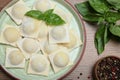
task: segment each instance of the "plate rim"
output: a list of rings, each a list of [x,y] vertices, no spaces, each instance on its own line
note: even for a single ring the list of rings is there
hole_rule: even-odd
[[[80,22],[81,20],[81,25],[83,29],[83,44],[85,44],[81,46],[83,46],[81,51],[81,55],[78,60],[77,62],[76,60],[76,62],[72,68],[67,72],[56,80],[61,80],[65,78],[67,76],[72,72],[73,72],[75,68],[79,65],[83,57],[86,47],[86,37],[87,39],[86,34],[85,24],[84,21],[83,22],[82,17],[77,10],[74,5],[71,4],[70,0],[63,0],[74,12],[75,14],[76,12],[77,17],[78,15]],[[0,70],[1,70],[8,76],[12,79],[17,80],[21,80],[19,79],[6,70],[6,68],[4,68],[0,63]],[[19,1],[17,0],[12,0],[2,9],[1,9],[0,13],[2,16],[2,14],[6,8],[16,1]]]
[[[72,72],[73,72],[75,68],[79,65],[83,57],[86,47],[86,40],[87,36],[86,38],[86,32],[85,25],[82,19],[82,17],[77,10],[74,5],[73,6],[69,0],[64,0],[73,10],[77,15],[81,21],[81,24],[83,27],[82,26],[83,30],[83,35],[84,33],[83,40],[83,45],[84,43],[83,48],[81,52],[81,55],[77,62],[75,64],[71,69],[70,71],[69,71],[58,79],[58,80],[62,80],[63,79],[67,76]]]

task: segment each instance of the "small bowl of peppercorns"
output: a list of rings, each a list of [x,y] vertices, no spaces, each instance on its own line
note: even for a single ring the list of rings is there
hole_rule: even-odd
[[[106,57],[105,57],[97,61],[94,68],[94,76],[95,80],[120,80],[120,58],[113,56],[108,56]]]

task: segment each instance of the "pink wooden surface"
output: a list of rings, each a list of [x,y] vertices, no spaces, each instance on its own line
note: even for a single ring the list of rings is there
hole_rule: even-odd
[[[106,45],[106,48],[104,52],[102,53],[104,54],[98,55],[94,45],[94,36],[97,29],[97,27],[93,25],[88,24],[85,22],[84,21],[85,25],[86,31],[87,36],[86,47],[84,55],[81,62],[72,73],[71,73],[62,80],[92,80],[92,71],[93,67],[97,60],[103,57],[110,55],[112,55],[120,57],[120,48],[119,50],[120,46],[120,43],[116,42],[112,40]],[[11,78],[4,73],[5,72],[0,70],[0,80],[12,80]],[[0,0],[0,9],[1,9],[11,0]],[[78,3],[84,1],[86,0],[67,0],[69,1],[74,5],[76,3]]]

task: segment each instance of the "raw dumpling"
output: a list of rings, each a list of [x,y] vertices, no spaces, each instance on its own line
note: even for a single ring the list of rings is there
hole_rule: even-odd
[[[44,59],[40,58],[36,58],[32,60],[31,61],[31,68],[36,72],[43,72],[46,68],[47,64]]]
[[[51,32],[52,37],[56,40],[60,40],[65,38],[64,34],[65,35],[66,35],[66,31],[65,28],[61,27],[56,27],[52,29]]]
[[[13,65],[17,65],[23,62],[24,58],[24,57],[21,52],[16,50],[17,51],[13,51],[8,55],[8,59],[9,59],[11,64]]]
[[[30,54],[36,52],[39,46],[38,47],[38,42],[36,40],[32,39],[25,39],[22,44],[22,46],[25,52],[30,53]]]
[[[17,43],[17,44],[20,49],[23,53],[23,54],[27,60],[29,58],[33,55],[32,54],[38,53],[37,52],[40,50],[39,43],[37,40],[30,38],[25,38],[21,40]]]
[[[22,20],[24,17],[25,13],[29,11],[30,9],[26,6],[25,2],[24,2],[21,0],[20,0],[17,2],[12,6],[7,9],[6,10],[6,11],[9,15],[16,23],[16,24],[20,25],[22,21]]]
[[[59,49],[59,46],[56,44],[49,44],[47,41],[44,46],[44,49],[45,53],[49,54],[54,52],[55,51]]]
[[[61,51],[62,52],[58,52],[54,57],[53,60],[54,64],[58,67],[64,67],[68,65],[69,61],[69,57],[66,53]]]
[[[50,54],[49,57],[51,63],[55,73],[58,72],[66,67],[70,66],[71,64],[72,66],[72,63],[70,59],[70,56],[68,55],[69,53],[68,49],[64,48],[62,48]]]
[[[10,28],[6,28],[3,33],[5,40],[6,40],[11,43],[15,42],[20,38],[20,34],[18,30],[17,29],[13,27],[8,27]]]
[[[69,42],[69,36],[68,27],[63,25],[61,26],[57,26],[53,28],[49,31],[49,42],[52,43],[65,43]]]
[[[55,3],[49,0],[37,0],[35,4],[35,9],[36,9],[40,11],[44,12],[50,9],[53,9],[55,7]]]
[[[74,30],[70,30],[69,33],[70,38],[70,42],[68,43],[63,43],[62,45],[68,48],[68,49],[72,49],[71,50],[78,47],[82,44],[82,42],[77,34]]]
[[[70,23],[72,20],[72,14],[68,11],[65,10],[60,7],[56,6],[54,10],[54,13],[59,15],[65,22],[65,23],[70,24]]]
[[[15,48],[7,48],[6,51],[6,57],[5,66],[8,67],[13,67],[24,68],[25,64],[25,59],[22,53],[19,49]]]
[[[37,37],[39,33],[41,21],[36,20],[32,18],[27,17],[26,16],[23,20],[21,27],[21,32],[23,36],[33,38],[37,38]]]
[[[32,74],[36,74],[48,76],[50,65],[50,64],[47,58],[46,57],[46,56],[39,54],[34,54],[30,59],[28,70],[28,73]]]
[[[19,28],[17,28],[18,26],[5,25],[1,32],[0,37],[0,43],[12,45],[12,46],[17,47],[16,42],[17,44],[18,40],[20,40],[22,38]]]
[[[27,7],[23,4],[19,3],[19,4],[14,5],[11,12],[12,12],[12,14],[15,18],[19,19],[23,19],[23,18],[25,14],[28,10],[28,8],[25,8]]]
[[[48,27],[46,23],[45,22],[41,22],[40,27],[39,25],[40,28],[38,36],[39,41],[40,40],[44,39],[48,37]]]

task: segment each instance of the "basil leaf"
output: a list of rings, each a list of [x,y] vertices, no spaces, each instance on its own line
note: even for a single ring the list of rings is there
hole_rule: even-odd
[[[89,0],[89,2],[92,8],[96,11],[103,14],[108,11],[109,11],[109,6],[108,8],[107,4],[105,0]]]
[[[51,14],[45,18],[47,19],[45,20],[46,24],[51,25],[55,25],[58,26],[56,25],[61,25],[65,23],[65,21],[60,17],[56,14]]]
[[[53,13],[54,9],[50,9],[46,11],[45,10],[44,15],[48,15]]]
[[[109,29],[112,34],[116,36],[120,37],[120,25],[111,25]]]
[[[105,15],[105,17],[106,21],[110,23],[114,23],[118,20],[120,19],[120,13],[114,12],[107,12]]]
[[[86,15],[95,13],[96,15],[96,11],[94,10],[93,9],[90,5],[88,1],[85,2],[76,4],[75,6],[82,16],[85,16]]]
[[[104,44],[108,43],[109,39],[110,41],[111,35],[109,29],[109,25],[107,25],[105,26],[104,39]]]
[[[98,22],[100,17],[101,18],[102,18],[101,14],[99,14],[90,6],[88,1],[81,3],[79,3],[75,5],[78,10],[83,17],[83,19],[89,22]]]
[[[100,24],[100,26],[97,31],[95,35],[95,41],[94,39],[95,46],[99,55],[100,54],[104,51],[105,44],[109,41],[110,38],[108,38],[108,26],[107,28],[105,24]]]
[[[37,10],[30,10],[32,11],[28,11],[25,15],[36,19],[42,20],[43,18],[43,13]]]
[[[53,13],[53,9],[49,9],[51,10],[47,10],[47,11],[43,13],[37,10],[32,10],[26,13],[25,15],[36,19],[45,21],[47,23],[45,24],[52,25],[56,26],[64,24],[66,22],[58,15]]]
[[[50,17],[48,16],[52,14],[54,10],[52,9],[49,10],[45,11],[43,17],[44,15],[44,19],[42,20],[46,20],[48,18],[46,17]]]
[[[120,0],[107,0],[107,2],[113,6],[118,9],[120,9]]]
[[[102,16],[93,14],[88,14],[84,16],[83,15],[83,19],[89,22],[99,22],[100,19],[104,19]]]

